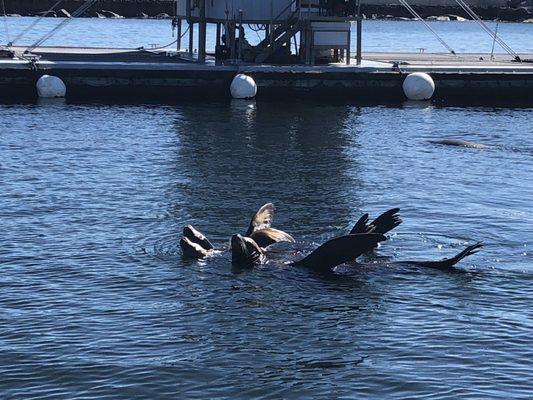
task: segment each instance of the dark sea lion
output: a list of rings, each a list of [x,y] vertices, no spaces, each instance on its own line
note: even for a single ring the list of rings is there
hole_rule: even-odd
[[[453,146],[472,148],[478,149],[482,149],[491,148],[491,146],[473,142],[463,140],[459,139],[442,139],[438,140],[430,140],[431,143]]]
[[[369,233],[341,236],[329,240],[317,248],[301,260],[288,263],[293,266],[300,266],[324,273],[330,272],[337,266],[354,260],[375,248],[378,243],[387,240],[383,234]],[[235,235],[231,239],[232,264],[242,267],[250,267],[267,262],[264,250],[255,243],[252,238]],[[416,260],[391,262],[396,265],[405,264],[428,268],[445,270],[451,269],[460,261],[466,257],[476,253],[478,249],[482,247],[482,243],[479,242],[469,246],[453,257],[435,261],[424,261]]]
[[[329,271],[338,265],[354,260],[361,255],[375,248],[379,242],[387,240],[383,234],[367,233],[353,234],[338,237],[327,241],[301,260],[291,263],[296,266],[302,266],[319,271]]]
[[[249,237],[244,237],[238,234],[236,234],[231,237],[231,241],[232,263],[239,266],[251,266],[264,263],[266,260],[265,252],[254,240]]]
[[[379,234],[359,234],[355,235],[346,235],[329,240],[301,260],[291,263],[291,265],[298,266],[302,266],[317,270],[329,270],[334,267],[347,261],[352,260],[375,247],[378,242],[386,240],[386,236]],[[244,266],[251,266],[263,263],[266,259],[264,252],[251,238],[238,235],[233,235],[231,240],[232,262],[237,265]]]

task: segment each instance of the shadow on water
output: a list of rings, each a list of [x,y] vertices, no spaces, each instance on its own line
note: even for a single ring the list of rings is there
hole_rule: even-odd
[[[357,174],[359,159],[347,157],[346,150],[355,132],[344,129],[347,119],[357,121],[357,113],[351,106],[337,107],[322,106],[320,113],[310,113],[306,104],[278,103],[247,101],[233,101],[222,104],[186,105],[179,107],[181,115],[174,127],[180,145],[176,160],[176,171],[180,174],[185,173],[190,179],[189,184],[182,188],[187,199],[185,203],[192,221],[215,225],[216,233],[228,235],[245,229],[251,216],[259,206],[268,201],[274,202],[279,209],[276,226],[287,226],[296,234],[307,233],[346,220],[349,210],[359,205],[358,189],[360,180]],[[201,205],[196,199],[203,199]]]

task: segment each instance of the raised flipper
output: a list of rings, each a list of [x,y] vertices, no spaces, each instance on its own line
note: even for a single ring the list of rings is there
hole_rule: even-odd
[[[402,221],[398,213],[401,210],[398,208],[394,208],[383,213],[370,223],[368,223],[368,214],[364,214],[356,223],[350,232],[350,234],[373,233],[384,234],[388,232],[396,227],[402,223]]]
[[[180,240],[180,246],[185,257],[198,259],[207,257],[213,250],[205,249],[197,243],[192,242],[188,237],[183,236]]]
[[[238,234],[234,234],[231,238],[232,264],[242,266],[251,266],[263,263],[265,260],[264,252],[254,240],[248,237],[244,237]]]
[[[254,232],[261,229],[270,228],[273,221],[275,209],[273,203],[268,203],[263,205],[253,217],[251,221],[248,229],[245,236],[250,236]]]
[[[455,256],[451,258],[445,258],[441,260],[437,261],[406,261],[401,264],[406,263],[411,264],[423,267],[439,269],[449,269],[453,267],[460,261],[464,258],[470,255],[474,254],[483,246],[482,242],[478,242],[469,246]]]
[[[365,213],[356,223],[352,229],[349,234],[358,234],[367,233],[367,226],[369,219],[369,214]]]
[[[386,237],[381,234],[359,234],[355,235],[347,235],[335,238],[328,241],[319,247],[303,259],[292,264],[294,265],[303,266],[322,271],[326,271],[330,270],[336,266],[351,260],[355,259],[361,255],[371,250],[376,246],[378,242],[385,241]]]
[[[200,245],[204,250],[211,250],[215,248],[213,246],[208,239],[191,225],[188,225],[183,228],[183,236],[193,243]]]
[[[271,228],[265,228],[253,232],[250,236],[261,248],[265,248],[275,243],[282,242],[287,242],[294,243],[295,241],[293,237],[285,232],[277,229]]]
[[[387,211],[382,214],[375,219],[370,225],[372,228],[371,232],[374,233],[384,234],[388,232],[396,227],[402,223],[402,221],[398,213],[400,210],[400,208],[394,208]]]

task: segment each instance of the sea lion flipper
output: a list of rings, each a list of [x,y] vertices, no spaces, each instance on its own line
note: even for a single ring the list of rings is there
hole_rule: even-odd
[[[273,203],[268,203],[263,205],[252,218],[245,236],[249,236],[255,231],[266,228],[270,228],[272,224],[274,217],[274,213],[275,209]]]
[[[206,237],[200,232],[191,225],[188,225],[183,228],[183,236],[189,239],[190,241],[199,245],[206,250],[211,250],[215,248]]]
[[[441,260],[435,261],[426,261],[428,262],[420,261],[412,261],[408,263],[410,263],[419,266],[431,268],[442,269],[449,269],[453,267],[460,261],[466,257],[471,255],[477,253],[479,249],[484,245],[481,241],[467,247],[455,256],[451,258],[445,258]]]
[[[250,236],[261,248],[265,248],[273,244],[281,242],[286,242],[293,243],[296,241],[292,236],[285,232],[277,229],[271,228],[265,228],[253,232]]]
[[[350,232],[350,234],[356,234],[367,233],[367,226],[369,219],[369,214],[365,213],[356,223]]]
[[[350,234],[356,234],[369,233],[384,234],[388,232],[396,227],[403,222],[398,214],[401,208],[393,208],[383,213],[371,222],[369,223],[369,219],[367,213],[362,216],[356,223],[350,232]]]
[[[295,265],[302,265],[317,270],[326,271],[336,266],[348,261],[353,260],[376,247],[377,243],[386,240],[385,236],[381,234],[371,234],[346,235],[332,239],[324,243],[303,259],[295,263]]]
[[[402,221],[398,213],[400,210],[400,208],[393,208],[383,213],[379,216],[373,221],[369,225],[369,227],[373,227],[372,232],[375,233],[385,234],[396,227],[402,223]]]

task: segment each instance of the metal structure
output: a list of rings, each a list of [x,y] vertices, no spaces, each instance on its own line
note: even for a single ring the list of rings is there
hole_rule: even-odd
[[[193,56],[194,39],[197,31],[198,54],[197,58],[198,62],[206,62],[206,44],[207,24],[216,24],[216,61],[223,63],[237,63],[241,62],[258,63],[280,63],[284,64],[299,63],[314,64],[321,61],[327,62],[345,60],[346,64],[350,63],[351,22],[356,20],[360,23],[358,16],[359,5],[357,0],[178,0],[176,25],[178,32],[178,49],[181,49],[182,22],[186,21],[189,28],[188,46],[189,56]],[[252,26],[255,31],[264,33],[263,40],[253,46],[248,43],[244,34],[244,25]],[[294,42],[294,53],[290,48]]]

